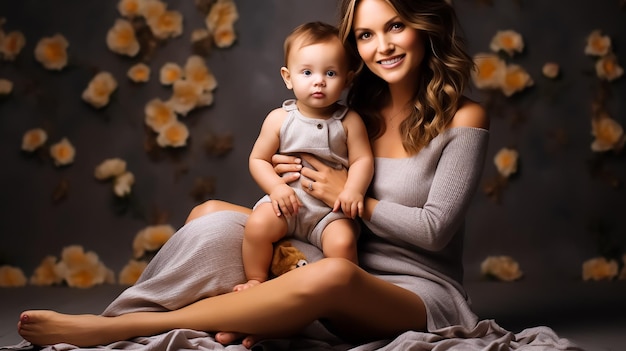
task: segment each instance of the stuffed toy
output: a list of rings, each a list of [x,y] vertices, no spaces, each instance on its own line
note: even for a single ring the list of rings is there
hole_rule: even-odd
[[[308,263],[305,255],[297,248],[292,245],[291,242],[285,240],[281,240],[274,245],[274,251],[271,266],[271,273],[276,277],[294,269],[305,265]]]

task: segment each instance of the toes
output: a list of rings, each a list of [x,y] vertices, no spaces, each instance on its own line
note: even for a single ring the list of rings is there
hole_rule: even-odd
[[[231,344],[240,339],[244,336],[244,335],[240,333],[230,332],[219,332],[215,334],[215,339],[220,343],[224,345]]]

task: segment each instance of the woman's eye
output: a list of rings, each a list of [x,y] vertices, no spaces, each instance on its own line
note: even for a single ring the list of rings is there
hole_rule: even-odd
[[[326,75],[328,76],[326,77],[332,77],[336,76],[337,73],[334,71],[327,71]]]
[[[392,31],[399,31],[403,29],[405,27],[403,23],[398,22],[396,23],[391,24],[391,27],[390,27]]]
[[[371,38],[371,34],[367,32],[366,32],[359,34],[357,38],[361,40],[365,40]]]

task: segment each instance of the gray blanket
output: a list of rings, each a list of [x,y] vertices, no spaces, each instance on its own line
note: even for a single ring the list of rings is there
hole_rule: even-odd
[[[138,282],[126,290],[104,310],[103,315],[110,316],[136,311],[164,311],[178,308],[202,298],[229,292],[235,284],[245,281],[240,255],[243,227],[247,216],[233,212],[220,212],[197,219],[182,227],[166,244],[155,257]],[[288,339],[265,340],[254,346],[252,350],[350,350],[354,351],[377,350],[396,351],[419,350],[461,350],[465,351],[518,350],[583,350],[567,339],[559,338],[552,329],[544,326],[526,329],[519,333],[512,333],[502,328],[493,320],[483,320],[471,329],[453,325],[429,333],[408,331],[391,340],[381,340],[361,345],[347,344],[328,331],[318,322],[313,323],[299,335]],[[212,334],[193,330],[180,329],[150,337],[141,337],[91,349],[156,350],[247,350],[241,345],[223,346],[215,341]],[[305,254],[311,262],[321,258],[319,250],[306,243],[293,241]],[[44,348],[43,350],[76,350],[75,345],[59,344]]]

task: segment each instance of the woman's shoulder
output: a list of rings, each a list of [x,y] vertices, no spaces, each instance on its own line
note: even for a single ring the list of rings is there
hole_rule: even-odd
[[[483,106],[476,102],[468,98],[464,98],[461,103],[461,105],[455,114],[448,128],[463,127],[468,127],[479,128],[489,130],[489,118]]]

